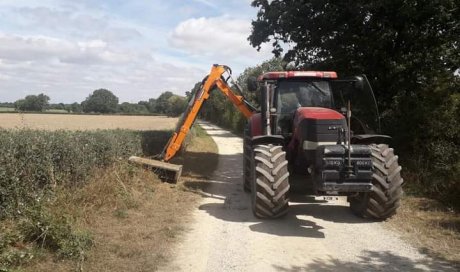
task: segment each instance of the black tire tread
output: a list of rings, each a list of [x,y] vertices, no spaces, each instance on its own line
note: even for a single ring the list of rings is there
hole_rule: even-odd
[[[254,180],[252,188],[252,208],[255,216],[261,218],[278,218],[284,216],[288,211],[289,206],[288,201],[288,195],[290,186],[288,178],[289,174],[287,166],[286,156],[282,146],[270,145],[256,145],[253,150],[254,156]]]
[[[393,148],[389,148],[387,144],[372,144],[370,147],[372,151],[373,171],[374,171],[372,183],[373,183],[373,191],[369,193],[360,193],[356,196],[349,199],[352,212],[361,217],[379,220],[384,220],[394,215],[400,205],[400,200],[403,194],[402,184],[404,183],[400,173],[402,168],[398,163],[398,156],[395,155]]]

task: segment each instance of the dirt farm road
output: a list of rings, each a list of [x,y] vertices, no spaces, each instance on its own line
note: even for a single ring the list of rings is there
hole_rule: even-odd
[[[242,139],[211,124],[202,122],[201,126],[211,135],[218,146],[219,152],[218,167],[212,178],[212,185],[207,188],[202,202],[193,215],[193,223],[175,252],[175,259],[160,270],[167,271],[457,271],[453,267],[425,256],[398,238],[397,234],[383,228],[382,223],[367,221],[356,217],[349,211],[347,202],[342,199],[334,202],[326,202],[300,196],[291,197],[291,211],[285,218],[278,220],[259,220],[252,215],[249,195],[242,190]]]

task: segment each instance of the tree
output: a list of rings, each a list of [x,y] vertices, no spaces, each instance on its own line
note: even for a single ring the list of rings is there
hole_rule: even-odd
[[[168,109],[166,113],[169,116],[174,116],[172,117],[180,116],[186,109],[187,105],[187,101],[185,97],[183,97],[176,95],[172,95],[168,100],[168,105],[169,103]]]
[[[139,101],[138,104],[141,105],[145,106],[146,109],[151,113],[155,113],[156,99],[152,98],[151,98],[147,101]]]
[[[168,100],[170,98],[175,94],[171,93],[173,92],[168,91],[164,92],[156,99],[154,108],[154,112],[157,113],[163,114],[167,114],[170,104]]]
[[[253,93],[249,92],[247,85],[247,81],[251,76],[256,78],[264,73],[274,71],[285,71],[284,67],[286,66],[286,62],[282,58],[276,57],[262,63],[255,66],[246,68],[237,78],[237,83],[242,89],[244,95],[249,101],[255,105],[258,105],[258,98],[259,92]]]
[[[70,107],[70,111],[74,113],[81,113],[82,111],[82,107],[80,103],[75,102],[71,104]]]
[[[119,108],[121,113],[134,114],[145,114],[150,113],[144,104],[136,104],[125,102],[121,104]]]
[[[27,96],[23,99],[18,100],[15,102],[15,106],[16,110],[23,111],[42,111],[46,109],[49,104],[49,102],[50,98],[42,93],[43,94],[35,95],[29,95]]]
[[[90,95],[86,98],[86,100],[82,102],[82,106],[83,112],[87,113],[91,112],[102,113],[112,113],[117,112],[118,103],[119,99],[111,91],[104,89],[96,90]]]

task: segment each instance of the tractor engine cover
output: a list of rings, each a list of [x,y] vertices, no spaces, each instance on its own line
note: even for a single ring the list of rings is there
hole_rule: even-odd
[[[307,175],[313,179],[313,187],[318,194],[322,193],[339,195],[343,194],[345,195],[356,192],[368,192],[372,190],[372,168],[371,149],[366,145],[351,145],[350,152],[340,135],[340,130],[348,130],[347,125],[344,115],[329,108],[303,107],[296,110],[293,124],[294,128],[294,132],[293,137],[288,147],[297,173]],[[350,154],[351,168],[348,162],[348,152]]]
[[[312,166],[315,164],[316,154],[316,150],[319,146],[326,145],[332,145],[337,143],[340,129],[346,129],[346,122],[343,115],[331,109],[312,107],[301,107],[296,111],[293,123],[293,136],[288,148],[290,155],[290,159],[294,159],[294,164],[296,168],[296,172],[303,174],[307,174],[307,168]]]

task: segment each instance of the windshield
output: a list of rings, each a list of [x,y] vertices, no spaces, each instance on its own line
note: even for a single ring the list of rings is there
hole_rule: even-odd
[[[356,82],[356,78],[332,80],[285,80],[277,82],[277,99],[275,101],[280,123],[284,120],[291,119],[296,109],[300,107],[317,107],[330,108],[338,111],[344,113],[347,107],[348,101],[350,101],[352,113],[351,122],[352,131],[356,134],[372,134],[380,132],[380,122],[378,108],[370,85],[366,77],[363,76],[362,87],[357,87]]]
[[[332,108],[332,97],[329,82],[327,81],[280,81],[277,86],[279,98],[278,97],[279,104],[277,107],[280,114],[291,114],[299,107],[319,107]]]
[[[351,123],[352,121],[352,130],[354,130],[355,134],[368,134],[380,132],[380,124],[378,108],[370,85],[366,77],[363,75],[363,86],[360,88],[356,87],[356,79],[331,81],[331,85],[334,102],[334,108],[338,110],[344,109],[347,107],[348,101],[350,101],[352,114]]]

